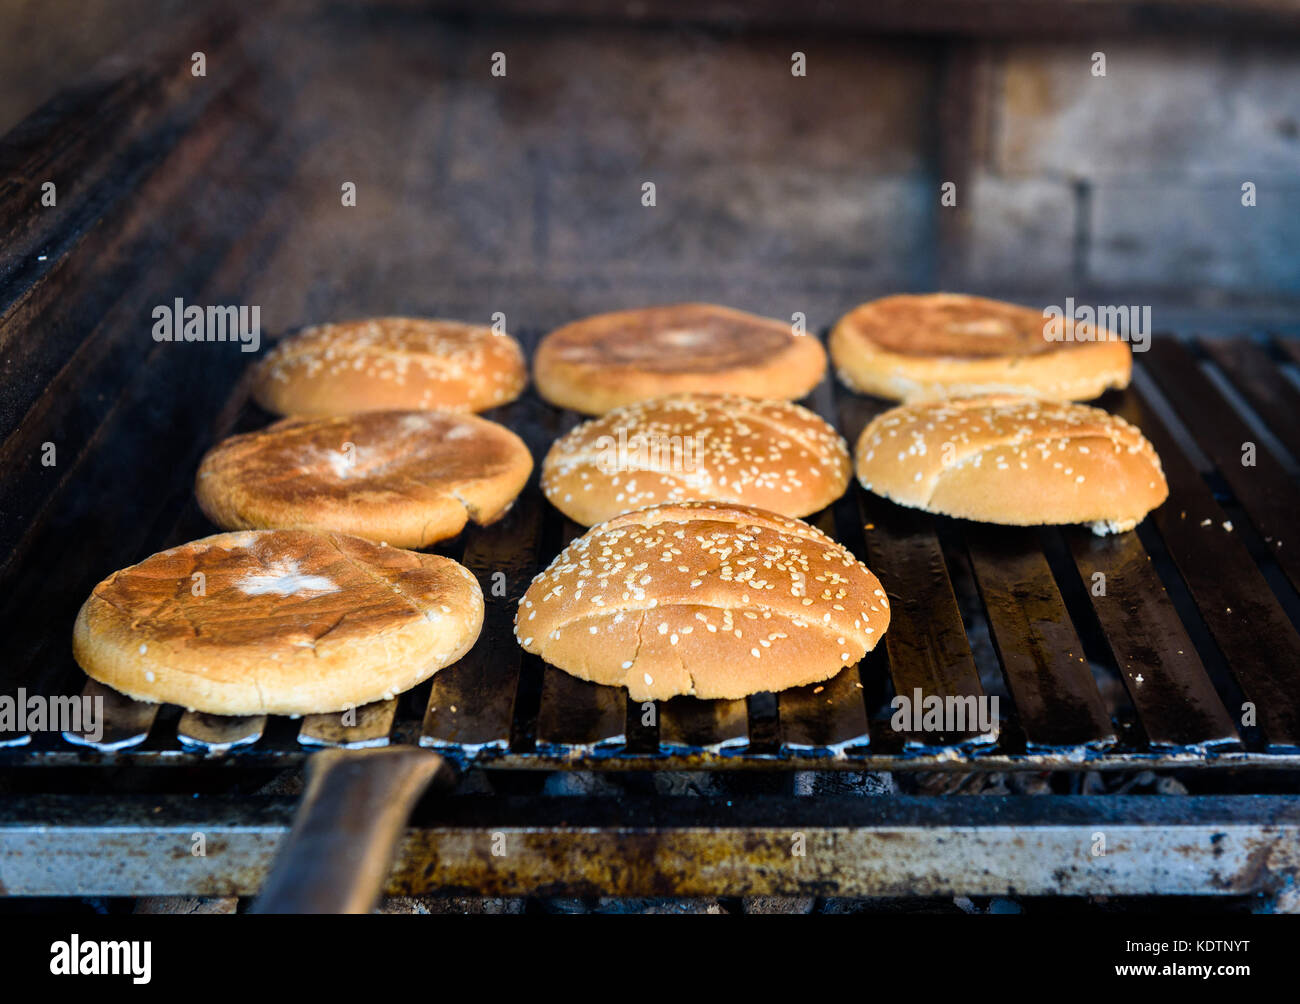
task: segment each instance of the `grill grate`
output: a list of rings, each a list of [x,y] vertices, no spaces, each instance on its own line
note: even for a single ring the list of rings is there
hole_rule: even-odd
[[[889,591],[893,619],[883,647],[827,683],[737,701],[672,700],[658,705],[652,720],[620,690],[579,681],[521,651],[511,633],[514,606],[534,573],[581,529],[548,506],[534,478],[503,523],[473,529],[438,550],[465,563],[481,579],[488,603],[482,638],[465,658],[406,695],[341,716],[223,718],[132,702],[89,682],[85,691],[105,697],[110,728],[97,744],[77,735],[0,735],[0,765],[299,763],[313,748],[413,742],[448,752],[458,762],[493,768],[728,769],[772,766],[904,770],[1108,769],[1141,766],[1300,766],[1300,636],[1296,633],[1300,556],[1287,531],[1300,505],[1293,473],[1300,394],[1280,368],[1292,347],[1243,339],[1207,344],[1159,338],[1139,363],[1134,387],[1099,402],[1138,424],[1161,453],[1172,497],[1138,532],[1098,539],[1083,528],[1001,528],[939,518],[898,507],[857,488],[811,520],[864,558]],[[167,530],[114,561],[114,547],[88,547],[86,564],[5,603],[12,624],[29,624],[53,588],[64,589],[58,609],[73,611],[96,578],[151,551],[213,531],[190,500]],[[919,690],[928,697],[999,695],[1003,714],[997,736],[899,733],[890,728],[890,697]],[[28,663],[15,666],[0,681],[4,692],[72,693],[80,674],[66,653],[70,623],[45,619]],[[539,462],[551,440],[580,419],[551,409],[532,393],[489,416],[522,433]],[[852,441],[886,403],[850,394],[827,379],[807,402]],[[215,435],[266,424],[240,384]],[[22,541],[15,582],[32,573],[39,548]],[[187,463],[208,444],[175,440],[174,463]],[[1245,442],[1257,443],[1257,465],[1240,463]],[[1239,728],[1244,701],[1256,710]]]

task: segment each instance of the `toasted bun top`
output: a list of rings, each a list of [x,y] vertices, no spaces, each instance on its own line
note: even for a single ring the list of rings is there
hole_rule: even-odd
[[[564,362],[607,367],[624,366],[657,373],[706,373],[764,363],[793,343],[796,337],[787,323],[715,305],[690,303],[607,313],[586,318],[552,331],[542,343],[547,353]]]
[[[260,660],[286,661],[310,676],[316,658],[352,646],[374,643],[391,632],[414,624],[430,631],[440,622],[459,625],[478,619],[482,593],[471,572],[449,558],[381,546],[355,537],[302,531],[267,530],[218,534],[159,552],[108,577],[95,587],[88,602],[122,612],[140,642],[165,649],[182,648],[219,658],[223,652],[255,650]],[[193,595],[201,583],[202,595]]]
[[[1014,524],[1110,522],[1127,527],[1163,501],[1168,491],[1157,453],[1139,430],[1119,417],[1091,406],[1006,395],[990,395],[901,405],[878,415],[864,430],[855,449],[859,477],[865,487],[902,504],[968,518]]]
[[[715,500],[743,502],[796,517],[817,511],[842,494],[852,471],[845,442],[832,427],[810,410],[786,401],[759,401],[735,395],[673,395],[623,406],[579,426],[553,444],[542,467],[542,488],[559,508],[588,526],[625,511],[668,501]]]
[[[825,372],[826,354],[816,337],[795,334],[787,323],[715,305],[695,303],[652,307],[597,315],[567,325],[549,333],[539,346],[534,360],[539,391],[555,404],[597,414],[622,404],[672,393],[735,393],[750,397],[795,399],[808,393]]]
[[[961,294],[938,293],[894,295],[859,305],[836,324],[840,335],[872,343],[883,350],[900,355],[969,358],[1028,355],[1079,348],[1090,343],[1068,339],[1050,340],[1045,333],[1047,321],[1042,311],[988,298]],[[1116,336],[1104,331],[1092,341],[1115,341]],[[1072,319],[1062,319],[1065,332],[1072,330]]]
[[[305,414],[334,413],[400,407],[426,407],[459,410],[479,410],[514,399],[526,384],[526,368],[521,347],[512,337],[489,328],[456,321],[400,317],[385,317],[313,326],[283,340],[260,362],[254,388],[260,402],[276,410]],[[330,392],[341,398],[337,407],[326,409]],[[322,380],[326,383],[325,400],[319,400]]]
[[[302,531],[269,530],[218,534],[158,553],[99,582],[80,610],[73,632],[73,654],[88,675],[132,697],[226,715],[327,713],[391,697],[412,687],[468,650],[477,638],[483,619],[482,593],[471,572],[451,559],[385,547],[350,536]]]
[[[878,580],[842,546],[808,524],[747,506],[691,502],[661,505],[624,514],[597,526],[573,542],[529,585],[516,616],[516,634],[525,648],[579,675],[625,684],[634,698],[692,692],[708,696],[757,692],[829,677],[873,647],[889,622],[888,602]],[[665,679],[673,675],[693,679],[693,685]]]
[[[270,506],[324,508],[379,505],[446,495],[463,496],[466,505],[476,510],[478,487],[504,478],[509,481],[510,498],[518,492],[531,469],[531,455],[521,439],[501,425],[473,415],[433,411],[393,411],[329,417],[283,419],[262,430],[230,437],[213,448],[201,461],[198,478],[201,487],[208,478],[228,489],[256,497],[262,510]]]

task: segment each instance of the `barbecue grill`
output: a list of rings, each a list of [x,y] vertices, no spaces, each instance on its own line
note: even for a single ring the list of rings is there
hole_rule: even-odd
[[[0,146],[6,177],[76,177],[56,209],[35,216],[21,184],[9,183],[1,209],[0,342],[6,377],[0,400],[0,545],[8,556],[0,570],[0,694],[102,696],[105,733],[0,733],[0,891],[13,895],[255,895],[291,825],[297,798],[248,793],[265,779],[324,755],[323,778],[363,770],[361,786],[311,791],[311,803],[345,835],[364,828],[387,778],[406,782],[386,823],[399,843],[386,891],[498,895],[826,895],[1169,894],[1252,895],[1281,910],[1300,906],[1300,799],[1293,795],[1300,762],[1300,542],[1296,541],[1299,390],[1283,370],[1300,364],[1296,343],[1259,336],[1214,340],[1162,335],[1136,360],[1134,386],[1096,402],[1137,424],[1161,454],[1171,498],[1133,533],[1097,538],[1083,528],[1001,528],[908,511],[854,487],[810,521],[849,547],[882,579],[893,609],[885,644],[828,682],[739,701],[668,700],[648,713],[620,690],[582,682],[521,651],[512,634],[513,610],[529,581],[580,529],[547,504],[534,478],[505,519],[438,547],[477,575],[488,603],[481,640],[466,657],[407,694],[338,716],[224,718],[131,701],[84,679],[68,651],[74,613],[99,578],[154,551],[213,532],[191,498],[197,457],[222,436],[267,424],[240,377],[252,357],[229,345],[152,343],[142,317],[183,289],[191,302],[247,302],[301,206],[306,148],[330,143],[328,130],[296,103],[313,78],[286,53],[278,72],[256,59],[257,43],[209,47],[210,66],[231,55],[213,86],[192,88],[187,62],[59,97]],[[796,795],[800,772],[1056,772],[1058,794],[984,797]],[[916,693],[941,697],[1000,697],[997,735],[895,731],[891,698]],[[1066,794],[1072,774],[1141,770],[1178,771],[1198,793],[1176,798]],[[579,420],[529,394],[486,415],[524,436],[536,458]],[[852,394],[827,377],[806,402],[851,441],[887,403]],[[560,770],[613,774],[618,796],[548,796],[543,780]],[[359,268],[360,303],[401,302],[407,274],[381,274],[338,256],[340,269]],[[663,795],[662,776],[724,771],[736,796]],[[309,314],[320,278],[277,274]],[[208,199],[257,188],[259,195],[221,204],[215,224]],[[486,779],[487,795],[455,788],[469,776]],[[281,127],[264,108],[268,94],[293,127]],[[194,833],[205,834],[206,855],[190,853]],[[514,332],[531,352],[539,330]],[[56,464],[40,464],[46,442],[55,444]],[[446,783],[415,804],[432,776]]]

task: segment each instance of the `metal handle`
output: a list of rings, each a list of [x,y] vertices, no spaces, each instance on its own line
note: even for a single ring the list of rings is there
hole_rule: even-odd
[[[375,906],[392,865],[401,834],[414,804],[447,761],[433,752],[412,745],[360,750],[328,749],[313,755],[308,766],[308,784],[294,821],[252,911],[256,913],[367,913]]]

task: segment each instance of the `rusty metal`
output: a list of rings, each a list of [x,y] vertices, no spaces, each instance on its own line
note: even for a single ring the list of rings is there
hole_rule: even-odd
[[[464,769],[537,772],[570,771],[637,772],[642,771],[735,771],[806,770],[848,772],[874,771],[911,773],[941,770],[956,773],[1071,771],[1125,771],[1191,769],[1284,772],[1300,769],[1300,754],[1277,754],[1248,751],[1114,752],[1084,758],[1069,751],[1030,754],[992,752],[970,757],[959,749],[935,750],[905,754],[900,750],[832,755],[816,752],[751,753],[748,749],[691,749],[688,753],[670,746],[655,754],[618,754],[470,751],[435,746],[436,750]],[[296,769],[306,765],[311,751],[249,748],[210,755],[184,749],[132,751],[92,755],[68,749],[28,750],[21,760],[24,765],[69,768],[190,767],[204,766],[218,772],[251,769]],[[416,737],[412,729],[398,727],[389,738],[391,743],[409,742]],[[0,750],[0,768],[7,762],[6,750]]]
[[[777,797],[746,800],[677,797],[604,799],[464,796],[433,800],[420,809],[403,838],[385,890],[390,894],[682,896],[725,895],[938,896],[949,895],[1133,895],[1282,896],[1300,879],[1300,807],[1294,798],[1258,796],[1155,798],[1137,796],[936,798],[897,796],[858,799]],[[291,822],[291,800],[194,799],[126,797],[87,813],[83,800],[67,797],[11,798],[0,813],[0,883],[10,895],[251,895],[259,889]],[[192,852],[198,831],[206,836],[203,856]]]

